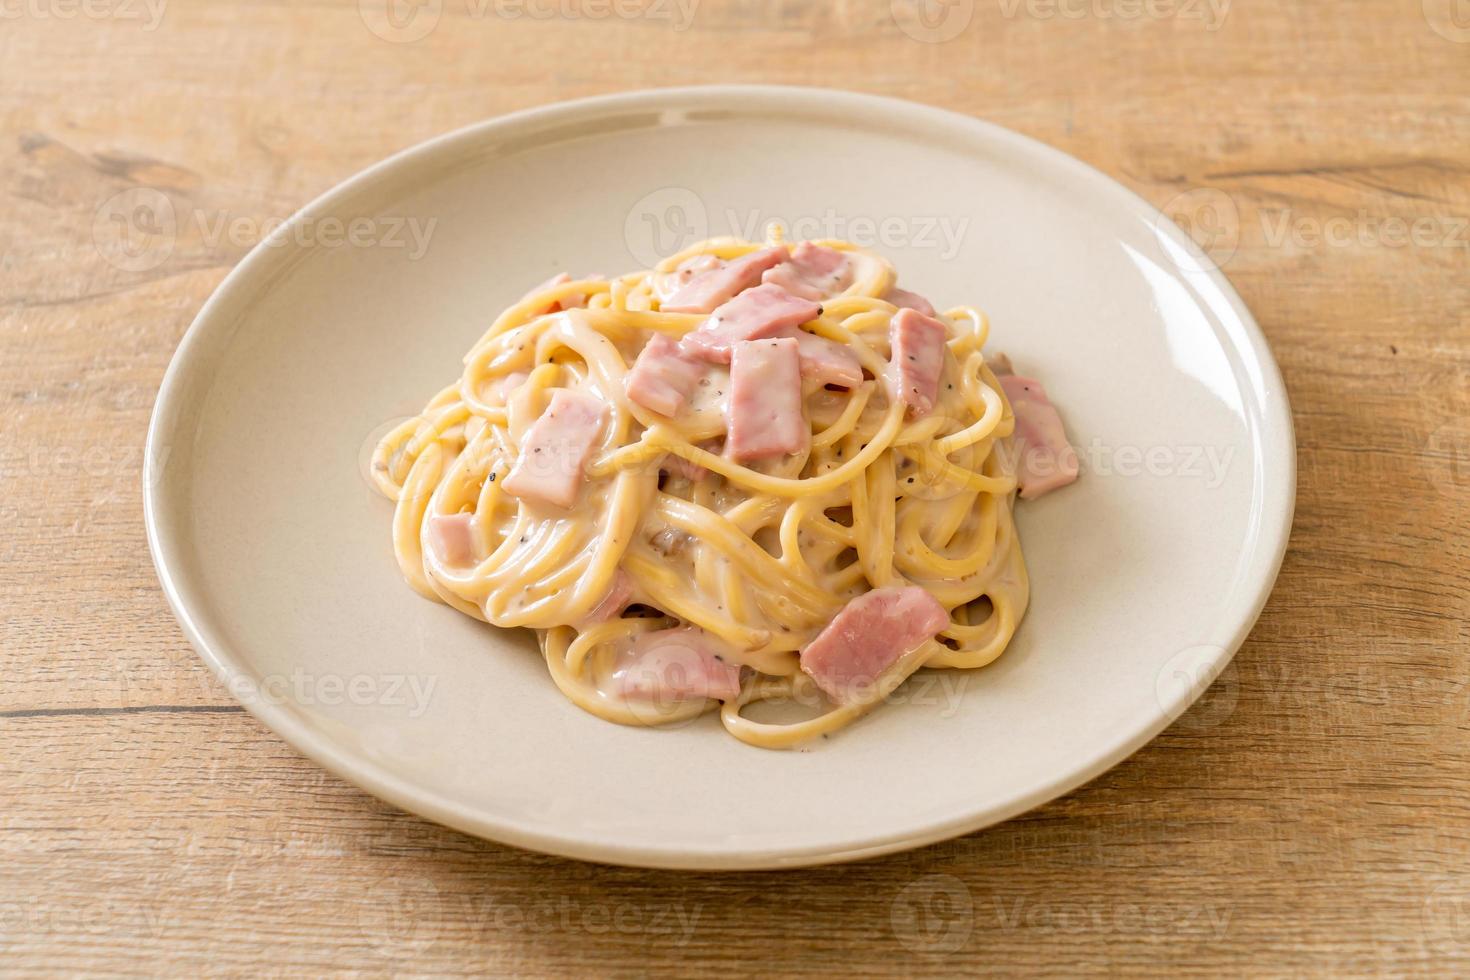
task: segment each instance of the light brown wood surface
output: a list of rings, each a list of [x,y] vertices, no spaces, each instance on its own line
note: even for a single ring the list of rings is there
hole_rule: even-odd
[[[517,7],[447,0],[427,37],[390,43],[367,28],[383,0],[305,2],[4,0],[0,4],[0,825],[0,973],[446,973],[767,975],[776,974],[1463,974],[1470,969],[1470,59],[1470,10],[1462,0],[1236,0],[1226,12],[1187,0],[951,0],[965,27],[948,42],[922,41],[904,0],[702,0],[686,25],[675,7],[593,21],[597,0],[545,19],[508,17]],[[469,122],[551,101],[630,88],[723,81],[819,84],[906,97],[991,119],[1081,157],[1197,227],[1261,323],[1283,368],[1298,431],[1300,479],[1296,525],[1274,597],[1230,671],[1192,712],[1143,751],[1087,787],[1000,827],[915,852],[847,866],[778,874],[673,874],[585,865],[483,843],[394,810],[309,764],[240,709],[193,655],[160,595],[142,531],[139,468],[149,408],[177,340],[247,244],[182,236],[166,262],[138,273],[107,262],[96,244],[98,208],[119,191],[145,185],[210,214],[275,219],[389,152]]]

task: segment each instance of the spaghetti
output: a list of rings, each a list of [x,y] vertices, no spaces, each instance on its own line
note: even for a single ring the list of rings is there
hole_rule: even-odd
[[[787,748],[850,723],[920,667],[976,669],[1004,652],[1028,604],[1028,580],[1012,516],[1018,481],[1012,456],[1001,449],[1017,423],[1002,385],[983,354],[989,321],[969,306],[938,315],[946,334],[934,410],[917,418],[896,395],[889,330],[898,310],[894,268],[885,260],[841,241],[814,243],[849,262],[842,286],[800,330],[840,345],[856,357],[862,376],[845,388],[806,379],[801,390],[805,451],[743,462],[725,450],[731,369],[715,364],[706,369],[684,409],[671,417],[628,397],[630,369],[652,337],[678,341],[707,323],[706,315],[663,311],[672,291],[707,271],[754,255],[761,244],[714,238],[669,258],[655,268],[608,279],[552,280],[503,312],[465,358],[462,375],[378,444],[371,469],[378,489],[397,503],[391,530],[398,565],[417,592],[496,626],[534,629],[554,683],[579,707],[619,724],[668,724],[717,710],[727,731],[753,746]],[[863,699],[832,702],[802,669],[801,653],[849,602],[871,590],[915,586],[927,591],[949,615],[938,634],[899,654]],[[516,496],[505,485],[527,447],[528,434],[558,390],[592,397],[605,408],[570,508]],[[738,694],[726,698],[652,695],[619,683],[639,638],[677,628],[715,644],[721,662],[738,666]],[[435,521],[458,520],[466,538],[457,558],[436,538]],[[756,720],[768,701],[812,707],[795,721]]]

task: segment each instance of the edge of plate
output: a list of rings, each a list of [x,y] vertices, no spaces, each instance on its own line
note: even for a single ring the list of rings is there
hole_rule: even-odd
[[[1249,634],[1270,596],[1286,550],[1295,509],[1296,465],[1293,420],[1280,370],[1256,321],[1221,270],[1173,222],[1126,186],[1081,160],[1037,140],[972,116],[896,98],[817,87],[770,85],[713,85],[637,90],[534,107],[465,126],[404,149],[342,181],[298,210],[280,229],[282,233],[308,216],[350,197],[405,163],[482,139],[488,133],[540,120],[580,116],[606,109],[724,107],[752,115],[762,102],[802,103],[818,114],[831,114],[834,109],[900,111],[936,127],[964,129],[1036,154],[1123,199],[1199,262],[1209,285],[1220,291],[1245,330],[1249,350],[1276,399],[1264,406],[1269,430],[1260,434],[1268,453],[1261,465],[1281,477],[1281,497],[1266,501],[1261,545],[1256,556],[1260,583],[1214,670],[1223,670]],[[404,781],[344,751],[280,707],[262,702],[245,703],[246,710],[303,755],[354,785],[401,808],[475,836],[549,854],[609,864],[683,870],[754,870],[798,867],[858,860],[931,844],[1000,823],[1080,787],[1120,763],[1167,728],[1202,692],[1182,690],[1140,731],[1007,803],[841,847],[669,850],[595,842],[491,820]],[[180,546],[166,510],[165,463],[155,464],[155,451],[179,420],[180,388],[200,350],[209,322],[229,314],[238,294],[276,249],[268,239],[256,245],[218,285],[185,332],[163,378],[148,428],[143,477],[144,522],[151,556],[167,601],[191,645],[226,687],[243,671],[229,646],[210,634],[190,611],[195,593],[177,580],[171,565]]]

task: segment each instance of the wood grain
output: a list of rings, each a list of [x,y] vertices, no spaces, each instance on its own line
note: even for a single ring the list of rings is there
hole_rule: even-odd
[[[0,677],[0,973],[338,974],[443,973],[768,975],[773,974],[1454,974],[1470,969],[1470,158],[1470,24],[1449,0],[1322,1],[1147,5],[1119,0],[953,0],[964,29],[940,44],[905,0],[703,0],[684,24],[650,0],[638,15],[592,19],[598,3],[527,2],[552,18],[510,17],[515,5],[446,0],[426,37],[391,43],[369,30],[375,0],[301,3],[166,2],[155,24],[144,0],[25,0],[0,7]],[[781,874],[671,874],[581,865],[479,842],[393,810],[307,763],[241,711],[192,654],[159,594],[140,523],[140,461],[149,407],[178,338],[246,245],[185,234],[156,266],[129,272],[99,245],[98,211],[115,193],[149,186],[190,207],[258,222],[277,217],[391,151],[484,117],[560,99],[630,88],[715,81],[821,84],[902,96],[989,118],[1080,156],[1196,226],[1266,330],[1290,388],[1301,451],[1297,523],[1275,595],[1230,671],[1189,715],[1129,761],[1076,793],[992,830],[904,855],[842,867]]]

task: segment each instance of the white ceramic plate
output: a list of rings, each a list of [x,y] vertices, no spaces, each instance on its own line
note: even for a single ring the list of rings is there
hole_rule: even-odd
[[[261,721],[320,764],[394,804],[473,834],[561,855],[635,865],[704,868],[789,867],[879,854],[954,836],[1010,817],[1084,783],[1139,748],[1181,713],[1245,638],[1272,586],[1288,535],[1294,500],[1294,443],[1285,389],[1259,330],[1226,280],[1170,222],[1108,178],[1057,151],[980,121],[906,102],[805,88],[722,87],[642,92],[551,106],[470,127],[397,155],[322,196],[240,264],[201,311],[171,364],[152,421],[145,506],[153,555],[171,604],[200,654]],[[557,692],[527,635],[494,630],[417,596],[399,578],[389,544],[390,507],[362,479],[360,458],[383,422],[413,413],[458,371],[460,359],[492,317],[529,286],[558,271],[622,273],[705,234],[759,233],[765,220],[784,219],[794,236],[865,239],[896,262],[904,283],[943,304],[974,303],[992,315],[992,344],[1048,384],[1087,467],[1078,485],[1018,509],[1034,600],[1011,649],[990,669],[909,683],[893,703],[807,752],[758,751],[727,736],[712,717],[674,731],[621,728],[578,711]]]

